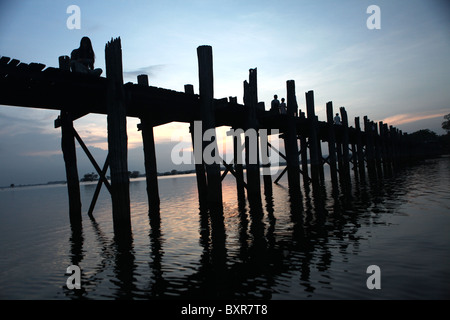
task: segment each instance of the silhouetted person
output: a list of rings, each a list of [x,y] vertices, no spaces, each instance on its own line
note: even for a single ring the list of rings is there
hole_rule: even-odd
[[[274,98],[271,103],[271,109],[272,113],[279,113],[280,101],[279,103],[278,96],[276,95],[274,95]]]
[[[336,113],[336,116],[334,118],[334,123],[338,125],[341,125],[341,121],[340,117],[338,113]]]
[[[87,37],[83,37],[80,42],[80,47],[72,51],[71,56],[71,68],[73,72],[86,73],[95,75],[100,76],[103,70],[99,68],[94,69],[95,55],[92,47],[91,40]]]
[[[285,114],[287,113],[287,109],[285,101],[284,97],[283,99],[282,97],[281,102],[279,108],[280,114]]]

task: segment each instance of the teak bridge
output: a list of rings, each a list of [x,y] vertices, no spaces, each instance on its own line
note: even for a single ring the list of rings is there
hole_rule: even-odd
[[[111,194],[114,233],[131,231],[126,117],[137,117],[142,122],[137,126],[142,133],[149,209],[149,213],[159,214],[160,201],[158,188],[155,146],[153,127],[176,121],[190,124],[190,134],[194,137],[194,121],[201,121],[203,131],[223,126],[246,130],[273,129],[280,133],[280,138],[284,140],[285,155],[268,144],[268,149],[261,152],[277,152],[286,162],[286,167],[276,179],[275,184],[287,171],[289,190],[300,195],[300,176],[308,184],[324,184],[324,164],[329,165],[332,182],[349,181],[351,170],[362,179],[366,173],[374,176],[393,169],[411,156],[420,148],[413,149],[406,133],[384,123],[371,121],[364,115],[362,130],[359,117],[355,117],[355,127],[350,127],[345,107],[340,108],[342,123],[338,125],[333,123],[333,105],[331,101],[326,104],[327,121],[319,121],[315,111],[313,90],[306,92],[306,114],[298,109],[294,80],[287,80],[287,114],[265,110],[264,102],[258,102],[256,69],[249,69],[249,80],[244,82],[244,104],[238,104],[236,97],[214,99],[212,47],[208,46],[198,46],[199,94],[194,94],[193,85],[185,84],[185,93],[149,86],[147,75],[138,75],[137,84],[123,82],[121,38],[115,38],[105,45],[106,78],[83,74],[70,71],[70,60],[68,56],[59,56],[59,68],[47,67],[38,63],[27,64],[7,57],[0,57],[0,104],[11,106],[60,110],[60,116],[55,121],[55,128],[61,128],[63,157],[65,162],[71,224],[81,224],[82,214],[75,142],[77,140],[91,161],[100,177],[88,213],[90,217],[103,183]],[[238,162],[237,145],[241,146],[240,137],[234,137],[234,163],[195,163],[200,208],[209,211],[212,217],[219,218],[223,217],[221,181],[229,171],[236,179],[238,197],[245,198],[245,190],[250,203],[261,202],[261,165],[245,161],[246,179],[244,179],[244,166]],[[97,163],[73,126],[73,122],[90,113],[107,114],[108,155],[102,169]],[[272,193],[272,176],[263,174],[264,193]],[[322,155],[321,142],[328,142],[328,157]],[[214,137],[196,148],[205,148],[216,141]],[[247,153],[250,141],[246,138],[245,148]],[[105,177],[109,166],[110,181]],[[221,173],[221,165],[225,166],[225,171]]]

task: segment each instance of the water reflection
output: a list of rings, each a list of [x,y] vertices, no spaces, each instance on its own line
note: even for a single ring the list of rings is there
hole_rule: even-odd
[[[403,194],[407,177],[390,173],[382,178],[355,176],[353,180],[319,185],[301,184],[301,190],[294,191],[278,185],[260,201],[251,203],[239,196],[235,206],[228,210],[236,210],[235,215],[224,217],[224,211],[211,212],[201,209],[198,213],[198,244],[202,251],[194,265],[180,259],[178,267],[193,270],[186,276],[168,276],[164,268],[167,246],[162,226],[159,207],[149,210],[148,256],[147,269],[139,272],[133,236],[116,236],[111,240],[107,239],[99,224],[92,220],[91,224],[95,233],[99,255],[95,271],[84,280],[85,292],[74,297],[72,292],[65,293],[72,298],[88,297],[107,280],[111,282],[108,288],[113,289],[104,296],[121,299],[182,297],[195,298],[225,298],[267,299],[287,295],[294,290],[297,296],[311,296],[321,288],[331,290],[336,284],[330,272],[339,262],[346,263],[348,256],[359,252],[360,245],[369,235],[359,233],[362,226],[375,226],[383,221],[380,212],[392,212],[401,202],[398,197]],[[71,249],[71,264],[82,264],[86,254],[83,248],[85,241],[82,228],[73,228],[70,239]],[[237,241],[232,240],[224,219],[229,223],[237,223]],[[292,286],[292,278],[297,283],[296,290]],[[317,271],[322,277],[317,281]],[[288,200],[287,206],[281,205]],[[286,213],[283,208],[289,208]]]

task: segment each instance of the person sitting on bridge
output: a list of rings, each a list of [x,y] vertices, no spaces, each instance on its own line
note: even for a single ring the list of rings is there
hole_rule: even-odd
[[[71,68],[73,72],[85,73],[94,75],[96,76],[100,76],[103,70],[99,68],[94,69],[95,55],[92,47],[91,40],[87,37],[83,37],[80,42],[80,47],[72,51],[71,56]]]
[[[341,125],[341,121],[340,117],[338,113],[336,113],[336,116],[334,118],[334,123],[337,125]]]

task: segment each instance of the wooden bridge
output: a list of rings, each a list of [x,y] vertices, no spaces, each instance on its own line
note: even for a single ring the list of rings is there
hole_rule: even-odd
[[[265,110],[264,103],[258,102],[257,87],[257,69],[249,69],[249,81],[244,81],[244,104],[238,104],[236,97],[214,99],[212,47],[208,46],[198,46],[199,94],[194,94],[193,85],[185,85],[185,93],[149,86],[147,75],[138,75],[137,84],[123,82],[121,43],[118,37],[107,43],[105,48],[106,78],[71,72],[69,56],[59,57],[59,68],[47,67],[38,63],[27,64],[7,57],[0,57],[0,104],[21,107],[60,110],[61,114],[55,121],[55,128],[61,127],[62,137],[62,150],[66,168],[71,224],[81,224],[81,204],[75,145],[75,139],[79,142],[93,164],[100,178],[88,212],[91,217],[101,187],[104,183],[112,195],[114,233],[131,232],[126,120],[126,116],[140,118],[141,122],[138,126],[142,133],[144,150],[149,212],[158,215],[160,207],[153,127],[175,121],[191,124],[191,135],[194,136],[194,121],[202,121],[202,132],[222,126],[244,129],[269,130],[277,129],[284,141],[285,155],[274,149],[286,162],[286,167],[276,179],[275,184],[287,171],[289,188],[295,194],[300,194],[300,175],[307,184],[319,185],[324,183],[324,165],[329,165],[332,182],[350,181],[351,170],[363,180],[366,174],[375,176],[394,169],[412,155],[411,143],[406,135],[399,130],[382,122],[376,123],[364,116],[362,129],[359,116],[355,118],[354,127],[350,126],[345,108],[340,107],[341,125],[333,124],[333,105],[331,101],[326,104],[327,121],[319,121],[315,111],[313,90],[306,93],[306,114],[298,109],[294,80],[287,80],[287,115]],[[245,167],[237,161],[237,145],[242,145],[235,136],[234,141],[235,158],[233,163],[195,163],[200,208],[206,208],[214,218],[222,218],[222,202],[221,181],[226,173],[230,172],[235,176],[238,196],[245,197],[245,189],[250,202],[261,202],[260,165],[245,160],[246,180],[243,173]],[[109,155],[101,169],[74,128],[73,121],[91,113],[107,115],[108,145]],[[264,174],[263,179],[265,193],[271,193],[272,177]],[[328,157],[322,155],[321,142],[328,143]],[[216,142],[214,138],[200,146],[193,146],[203,150],[210,144]],[[105,178],[108,167],[110,168],[110,182]],[[225,165],[225,173],[221,172],[220,166]],[[247,152],[250,146],[246,143]]]

